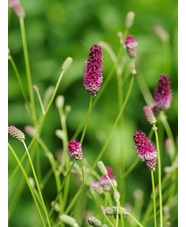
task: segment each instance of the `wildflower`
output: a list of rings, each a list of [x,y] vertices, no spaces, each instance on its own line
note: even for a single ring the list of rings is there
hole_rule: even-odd
[[[151,124],[152,124],[156,123],[156,119],[152,110],[149,106],[144,106],[143,108],[143,112],[144,116],[148,123],[149,122]]]
[[[156,171],[155,170],[157,159],[157,152],[153,143],[149,140],[148,139],[144,133],[140,131],[136,131],[134,135],[133,136],[134,141],[136,150],[138,151],[137,154],[137,155],[141,160],[146,162],[146,164],[150,170]]]
[[[85,75],[83,77],[83,85],[84,87],[90,95],[95,96],[96,96],[96,92],[100,90],[102,82],[103,82],[102,69],[103,64],[102,63],[102,50],[100,46],[96,44],[90,48],[90,50],[89,59],[85,62],[88,65],[84,66],[84,73]]]
[[[82,148],[80,142],[77,141],[73,139],[72,141],[71,139],[71,141],[67,143],[67,149],[68,147],[67,151],[71,157],[72,157],[77,160],[82,160],[83,158]]]
[[[100,181],[99,181],[101,186],[102,186],[105,191],[110,191],[111,189],[111,185],[109,181],[105,175],[103,175],[100,177]],[[113,176],[112,168],[108,166],[106,166],[106,167],[108,174],[107,174],[111,181],[115,182],[115,176]]]
[[[20,3],[19,0],[10,0],[9,7],[12,8],[12,9],[16,15],[20,18],[24,18],[25,16],[25,12]]]
[[[127,36],[127,37],[124,42],[124,48],[128,49],[127,50],[127,52],[130,58],[135,58],[137,53],[136,45],[137,47],[137,41],[132,37],[134,36],[131,35]]]
[[[155,114],[156,114],[165,109],[168,109],[170,106],[172,99],[172,93],[170,85],[170,81],[168,76],[161,74],[158,83],[158,87],[155,89],[154,94],[154,98],[155,104],[153,108],[152,109]]]
[[[90,184],[90,189],[93,191],[97,192],[98,194],[102,194],[104,191],[102,186],[101,186],[99,181],[95,181]]]
[[[21,142],[23,142],[25,140],[25,136],[23,132],[15,127],[16,126],[9,126],[8,129],[8,134],[14,138],[20,141]]]

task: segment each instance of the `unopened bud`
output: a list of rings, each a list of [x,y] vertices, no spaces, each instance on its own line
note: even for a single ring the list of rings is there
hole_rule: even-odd
[[[49,86],[46,90],[44,94],[44,99],[43,104],[44,102],[44,108],[46,109],[49,103],[55,88],[53,87],[55,86]]]
[[[165,149],[168,155],[169,155],[172,161],[174,158],[175,153],[174,149],[174,145],[172,141],[172,139],[168,138],[165,140]]]
[[[67,57],[65,61],[63,63],[61,69],[62,67],[62,71],[66,72],[70,67],[72,63],[73,59],[71,57]]]
[[[59,129],[58,128],[55,132],[56,136],[60,139],[63,140],[65,137],[65,132]]]
[[[9,7],[12,8],[12,9],[16,15],[20,18],[24,18],[25,16],[25,12],[20,3],[19,0],[10,0]]]
[[[60,96],[57,96],[55,104],[56,104],[57,108],[61,109],[62,108],[64,104],[64,100],[65,100],[63,96],[62,95],[58,95]]]
[[[148,123],[153,124],[157,123],[156,122],[156,119],[152,110],[149,106],[144,106],[143,108],[143,112],[144,116]]]
[[[88,220],[89,224],[95,227],[102,227],[102,222],[93,216],[89,217]]]
[[[8,129],[8,134],[12,137],[20,141],[21,142],[23,142],[25,140],[25,136],[23,132],[15,127],[16,126],[9,126]]]
[[[35,134],[37,130],[32,126],[28,125],[24,127],[25,132],[32,137],[34,137]]]
[[[120,199],[120,193],[117,191],[113,193],[113,194],[115,201],[119,201]]]
[[[75,227],[78,227],[79,226],[74,218],[65,214],[64,214],[60,216],[60,220],[65,224]]]
[[[101,161],[100,160],[97,164],[97,166],[99,170],[102,175],[107,176],[108,174],[108,172],[103,162]]]
[[[130,11],[132,12],[128,12],[126,18],[125,22],[125,26],[127,29],[131,27],[133,24],[134,19],[135,15],[134,12]]]
[[[115,218],[118,214],[120,217],[120,211],[123,217],[127,214],[127,213],[126,209],[122,207],[118,208],[120,207],[113,206],[111,207],[106,207],[104,211],[105,215],[110,216],[114,216]]]
[[[163,41],[165,41],[163,42],[169,41],[170,37],[168,33],[162,26],[158,25],[154,26],[154,31],[157,36]]]

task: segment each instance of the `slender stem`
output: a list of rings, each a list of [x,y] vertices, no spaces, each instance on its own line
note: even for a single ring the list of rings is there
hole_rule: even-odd
[[[23,48],[24,56],[26,71],[28,87],[29,93],[31,104],[31,109],[32,118],[33,120],[35,126],[36,124],[36,116],[34,100],[33,92],[32,87],[32,81],[30,67],[28,54],[27,45],[25,29],[24,22],[24,18],[20,17],[22,18],[19,18],[21,32]]]
[[[41,146],[45,152],[46,155],[49,160],[50,163],[52,168],[56,183],[57,191],[58,192],[59,192],[61,183],[60,178],[60,177],[57,173],[56,163],[55,162],[54,158],[52,154],[48,149],[44,142],[43,141],[39,136],[37,140],[38,142]],[[62,194],[60,193],[59,199],[59,203],[62,204]]]
[[[156,142],[157,151],[158,159],[158,179],[159,195],[159,199],[160,215],[160,227],[163,227],[163,215],[162,200],[162,193],[161,178],[161,158],[159,145],[159,141],[158,137],[157,128],[155,125],[155,124],[153,125],[154,127]]]
[[[54,208],[61,193],[66,180],[71,170],[75,163],[75,160],[74,160],[67,173],[65,176],[65,178],[64,178],[60,189],[59,190],[54,202],[54,203],[49,213],[49,217],[52,215]]]
[[[26,93],[24,89],[24,87],[22,83],[21,77],[14,61],[11,55],[9,55],[9,59],[11,63],[17,78],[21,91],[24,99],[26,103],[28,103],[28,99],[26,95]]]
[[[123,175],[122,175],[120,179],[122,180],[123,179],[127,177],[128,174],[129,176],[129,172],[130,174],[132,170],[136,167],[140,160],[138,157],[133,164],[126,170],[128,171],[125,171]]]
[[[93,96],[90,96],[89,107],[85,123],[82,135],[80,140],[81,146],[83,143],[83,141],[85,134],[88,124],[88,122],[90,115],[92,107],[92,104]],[[75,207],[71,215],[74,213],[82,197],[85,183],[84,180],[84,170],[82,161],[80,159],[80,162],[82,170],[82,183],[80,195]]]
[[[132,75],[131,81],[129,87],[126,97],[123,103],[119,113],[116,119],[109,135],[102,149],[92,167],[93,170],[96,167],[97,163],[101,158],[104,152],[105,151],[110,140],[114,130],[115,130],[116,127],[122,114],[125,107],[129,98],[132,88],[134,80],[134,75]]]
[[[174,147],[175,153],[177,153],[177,151],[174,140],[174,136],[173,136],[171,128],[167,120],[167,116],[162,112],[160,114],[160,119],[166,131],[168,137],[172,140]]]
[[[32,160],[29,153],[28,149],[24,141],[23,140],[23,144],[27,153],[27,154],[31,167],[34,177],[38,191],[41,201],[43,208],[47,221],[49,227],[51,227],[48,215],[45,204],[43,198],[40,188],[36,174],[32,161]]]
[[[62,71],[59,77],[57,82],[53,93],[49,103],[46,110],[44,115],[43,115],[39,125],[35,134],[30,143],[28,147],[28,150],[30,150],[32,146],[33,145],[36,138],[42,126],[48,112],[51,106],[53,101],[58,89],[60,83],[64,73],[64,71]],[[16,173],[19,168],[18,164],[11,176],[9,182],[13,179],[13,175],[14,177]],[[26,156],[26,152],[21,159],[21,163],[22,163]],[[24,181],[24,178],[23,179]]]
[[[138,224],[140,227],[144,227],[143,226],[135,217],[130,214],[131,213],[126,212],[126,216],[127,215],[135,221],[137,225]]]
[[[151,170],[151,176],[152,186],[153,198],[154,212],[154,227],[156,227],[156,199],[155,190],[154,175],[153,170]]]
[[[38,98],[42,111],[43,115],[45,114],[45,111],[43,103],[39,92],[39,89],[35,89],[35,90],[37,94]]]
[[[13,155],[17,162],[26,180],[27,184],[29,188],[35,204],[37,209],[43,225],[45,227],[45,225],[40,209],[36,198],[32,187],[28,178],[27,174],[24,169],[20,161],[15,152],[9,143],[8,142],[8,146]]]
[[[81,200],[83,194],[85,182],[84,175],[84,170],[82,161],[80,159],[80,162],[82,170],[82,184],[79,198],[74,209],[71,214],[72,215],[73,215],[75,211],[79,204],[79,203]]]
[[[38,127],[37,128],[36,132],[29,145],[28,150],[30,149],[33,144],[37,136],[37,135],[41,128],[43,124],[47,114],[51,106],[53,101],[58,89],[60,83],[64,73],[64,71],[62,71],[59,77],[57,82],[53,93],[49,103],[46,110],[44,115],[42,117]]]
[[[117,59],[112,68],[104,83],[103,84],[102,88],[101,89],[98,93],[93,103],[92,108],[93,109],[100,98],[102,94],[109,82],[114,72],[114,70],[115,70],[121,55],[123,49],[123,45],[121,45],[118,53]],[[79,134],[84,124],[85,120],[83,119],[78,128],[74,134],[72,138],[75,138],[73,139],[77,138],[77,137]]]
[[[81,145],[82,145],[84,138],[86,130],[88,125],[88,121],[90,116],[90,113],[92,108],[92,104],[93,96],[90,96],[89,107],[86,119],[83,131],[80,141]]]

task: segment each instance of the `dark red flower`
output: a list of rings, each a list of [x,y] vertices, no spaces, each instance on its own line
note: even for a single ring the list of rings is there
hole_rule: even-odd
[[[77,160],[82,160],[83,158],[82,148],[80,142],[77,141],[73,139],[73,141],[72,139],[69,143],[68,141],[67,148],[68,148],[67,151],[71,157],[72,157]]]
[[[127,36],[127,37],[124,42],[124,48],[128,49],[127,50],[127,52],[130,58],[135,58],[137,53],[137,47],[136,49],[137,43],[137,41],[132,37],[134,36],[131,35]]]
[[[100,90],[102,82],[103,82],[102,69],[103,65],[102,62],[102,50],[100,46],[96,44],[90,48],[90,50],[89,59],[85,62],[88,63],[84,66],[84,70],[83,83],[84,88],[87,90],[90,95],[95,96],[96,96],[96,92]]]
[[[137,150],[137,154],[138,156],[141,160],[146,162],[146,164],[149,168],[151,170],[155,171],[156,164],[157,160],[157,152],[153,143],[149,140],[148,139],[144,133],[140,131],[136,131],[134,135],[133,136],[134,141],[136,150]]]
[[[165,109],[168,109],[170,106],[172,99],[172,93],[170,85],[170,81],[168,76],[161,74],[158,83],[158,87],[155,89],[154,94],[154,98],[155,104],[153,108],[152,109],[155,114],[156,114]]]

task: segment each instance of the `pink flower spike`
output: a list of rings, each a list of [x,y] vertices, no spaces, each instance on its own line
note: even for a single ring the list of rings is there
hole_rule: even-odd
[[[84,66],[83,87],[84,85],[84,87],[90,95],[95,96],[96,96],[96,92],[100,90],[101,89],[101,85],[103,81],[102,70],[103,65],[102,62],[102,50],[100,46],[96,44],[90,48],[90,50],[89,59],[85,62],[88,64]]]
[[[100,178],[100,185],[104,187],[102,188],[106,191],[110,191],[112,187],[111,186],[109,181],[106,176],[102,175]],[[113,172],[111,167],[107,166],[106,167],[108,174],[108,175],[111,180],[111,181],[115,181],[115,178],[117,177],[113,176]]]
[[[124,48],[128,49],[127,50],[127,52],[130,58],[135,58],[137,54],[137,50],[136,45],[137,47],[137,41],[132,37],[134,36],[131,35],[127,36],[127,37],[124,42]]]
[[[150,123],[148,124],[152,124],[156,123],[156,119],[152,110],[151,107],[147,106],[144,106],[143,108],[143,112],[144,116],[147,121],[148,122]]]
[[[148,139],[144,133],[140,131],[136,131],[134,135],[133,136],[135,147],[137,151],[137,155],[141,160],[146,162],[146,164],[150,170],[151,170],[155,171],[157,159],[157,152],[153,143],[149,140]]]
[[[82,160],[83,158],[82,148],[80,142],[77,141],[73,139],[72,141],[71,139],[71,141],[67,143],[67,149],[68,147],[67,151],[71,157],[72,157],[76,160]]]
[[[16,15],[20,18],[24,18],[25,16],[25,12],[20,3],[19,0],[10,0],[9,7],[12,8],[12,9]]]
[[[8,134],[12,137],[20,141],[21,142],[23,142],[25,140],[25,136],[23,132],[15,127],[16,126],[9,126],[8,129]]]
[[[172,93],[170,85],[170,81],[168,76],[161,74],[158,83],[158,87],[156,88],[154,92],[154,96],[155,106],[153,108],[154,113],[156,114],[165,109],[168,109],[170,106],[172,99]]]

